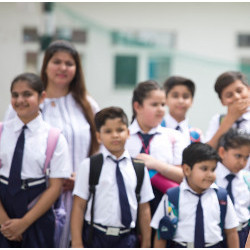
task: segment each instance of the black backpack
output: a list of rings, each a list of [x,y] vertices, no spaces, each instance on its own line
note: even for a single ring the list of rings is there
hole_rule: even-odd
[[[91,196],[93,196],[92,200],[91,211],[91,218],[90,225],[91,227],[88,242],[89,240],[89,245],[91,245],[93,237],[94,212],[94,205],[96,186],[98,183],[103,164],[103,154],[98,154],[90,157],[90,163],[89,184],[89,194],[88,201],[90,200]],[[137,185],[135,190],[138,207],[141,198],[140,193],[144,177],[144,164],[141,160],[133,158],[132,159],[133,167],[134,167],[137,179]],[[136,227],[137,231],[139,230],[138,223],[138,219],[139,207],[137,210],[137,218]]]

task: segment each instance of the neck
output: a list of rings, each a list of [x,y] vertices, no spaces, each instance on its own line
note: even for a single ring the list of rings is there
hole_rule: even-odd
[[[185,115],[177,115],[170,112],[169,112],[172,117],[179,123],[185,120]]]
[[[137,120],[138,123],[140,128],[145,134],[149,132],[152,128],[153,127],[149,127],[143,124],[139,121]]]
[[[48,84],[47,88],[46,89],[46,94],[47,98],[59,98],[65,96],[69,93],[69,89],[66,87],[59,88],[51,84]]]

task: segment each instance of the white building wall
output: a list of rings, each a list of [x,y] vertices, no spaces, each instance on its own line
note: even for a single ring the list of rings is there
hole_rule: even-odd
[[[250,3],[131,3],[65,3],[57,3],[54,12],[56,25],[62,27],[87,27],[87,43],[84,45],[76,44],[77,49],[84,55],[83,64],[88,91],[102,107],[113,105],[121,106],[131,118],[131,105],[132,89],[114,89],[114,54],[125,49],[113,48],[110,42],[109,30],[113,29],[150,30],[162,32],[175,32],[177,36],[171,75],[176,74],[189,77],[195,81],[197,88],[193,106],[188,114],[192,124],[201,128],[205,131],[212,115],[216,112],[225,112],[221,105],[213,89],[214,82],[217,76],[225,70],[237,69],[237,61],[240,56],[250,56],[249,50],[237,49],[237,33],[242,32],[249,32],[250,14]],[[0,48],[1,54],[0,63],[1,73],[0,110],[0,119],[2,118],[9,103],[9,88],[11,80],[25,69],[24,62],[24,51],[31,48],[37,50],[39,45],[24,45],[22,41],[22,30],[24,26],[37,26],[42,33],[44,22],[40,3],[0,3]],[[140,56],[138,78],[138,82],[147,80],[147,53],[139,48],[128,48]]]

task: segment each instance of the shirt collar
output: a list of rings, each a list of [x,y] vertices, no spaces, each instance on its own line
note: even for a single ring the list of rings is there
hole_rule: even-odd
[[[115,156],[112,154],[110,152],[105,146],[102,146],[101,149],[101,151],[103,155],[104,159],[105,159],[110,156],[115,160],[119,160],[123,158],[130,159],[131,157],[128,151],[126,149],[121,156],[117,159],[116,156]]]
[[[216,172],[218,171],[218,174],[216,173],[219,177],[220,175],[220,178],[226,179],[226,176],[230,174],[232,174],[230,170],[220,162],[217,163],[217,168],[218,170]],[[240,170],[238,173],[233,173],[236,177],[240,177],[239,176],[241,172]]]
[[[196,194],[198,193],[194,191],[189,185],[186,179],[187,178],[184,178],[181,184],[181,189],[182,187],[183,191],[191,191],[191,192]],[[218,186],[214,183],[212,183],[210,187],[203,192],[204,193],[205,193],[210,189],[218,189]]]
[[[39,128],[41,123],[41,121],[43,121],[42,117],[40,112],[39,111],[39,115],[34,119],[27,124],[25,125],[27,125],[27,129],[31,130],[32,132]],[[16,117],[13,119],[15,119],[14,132],[16,132],[20,131],[25,124],[22,122],[18,116],[14,116]]]
[[[179,123],[169,114],[167,114],[166,117],[166,121],[167,127],[174,129],[179,125],[182,130],[182,131],[188,128],[189,127],[188,124],[188,119],[186,119],[184,120]]]
[[[248,107],[249,111],[243,114],[242,117],[243,118],[246,120],[250,121],[250,107]]]
[[[136,118],[129,127],[130,132],[131,136],[133,134],[137,134],[138,132],[142,132],[143,134],[143,132],[140,127]],[[159,124],[158,126],[151,129],[147,134],[163,133],[162,132],[162,131],[164,128]]]

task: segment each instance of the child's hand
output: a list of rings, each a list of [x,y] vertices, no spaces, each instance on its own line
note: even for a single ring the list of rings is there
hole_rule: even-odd
[[[63,184],[63,192],[67,191],[71,191],[73,190],[76,176],[76,173],[72,173],[70,178],[68,179],[64,179]]]
[[[8,240],[13,241],[22,241],[22,233],[28,228],[22,219],[11,219],[5,222],[5,223],[1,225],[1,232]]]
[[[143,153],[140,154],[136,156],[138,157],[135,157],[143,161],[146,167],[150,169],[155,169],[155,165],[157,164],[157,160],[150,155]]]
[[[248,108],[250,105],[250,99],[248,98],[246,99],[242,99],[235,102],[229,105],[228,106],[228,115],[235,121],[245,113],[246,113]]]

